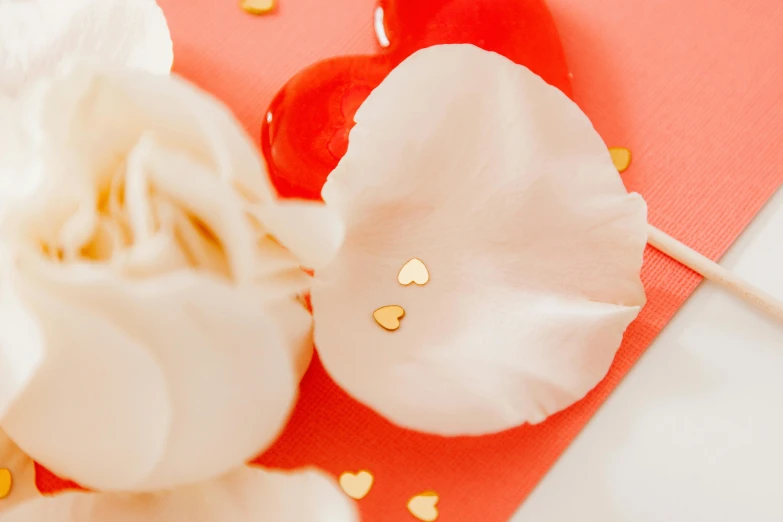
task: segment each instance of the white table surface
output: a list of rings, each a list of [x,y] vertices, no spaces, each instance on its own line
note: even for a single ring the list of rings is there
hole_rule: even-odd
[[[710,283],[702,283],[515,516],[514,522],[783,522],[783,328]],[[720,263],[773,294],[783,298],[783,191],[778,192]]]

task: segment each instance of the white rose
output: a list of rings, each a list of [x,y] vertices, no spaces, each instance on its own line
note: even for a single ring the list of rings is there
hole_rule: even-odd
[[[172,43],[163,13],[154,0],[0,0],[0,95],[15,96],[23,86],[49,73],[72,58],[89,59],[101,63],[140,69],[163,74],[170,72],[173,58]]]
[[[59,475],[98,490],[147,491],[206,480],[239,467],[271,443],[283,425],[296,394],[300,365],[309,358],[311,317],[297,296],[309,286],[309,276],[299,268],[328,262],[341,241],[341,225],[317,203],[277,202],[254,146],[225,107],[178,78],[130,71],[96,73],[76,68],[66,75],[45,81],[16,100],[0,119],[7,127],[0,130],[0,425],[24,451]]]

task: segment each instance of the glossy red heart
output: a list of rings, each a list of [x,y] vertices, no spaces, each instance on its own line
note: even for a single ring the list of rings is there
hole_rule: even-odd
[[[520,64],[524,65],[567,94],[571,93],[570,81],[563,51],[554,22],[543,0],[381,0],[375,14],[376,33],[383,49],[376,55],[337,57],[317,63],[301,71],[284,86],[271,103],[261,133],[261,146],[269,167],[271,179],[281,196],[317,200],[328,175],[346,152],[355,112],[374,88],[379,85],[392,69],[417,50],[438,44],[470,43],[489,51],[497,52]]]

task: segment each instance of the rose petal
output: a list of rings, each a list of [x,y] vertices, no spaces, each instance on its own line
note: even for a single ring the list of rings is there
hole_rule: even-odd
[[[7,494],[4,498],[0,499],[0,512],[22,503],[41,496],[35,484],[35,464],[32,459],[21,450],[5,433],[0,430],[0,472],[9,473],[11,478],[10,491],[1,491],[0,496]],[[0,519],[4,518],[0,514]]]
[[[639,275],[646,238],[646,206],[640,196],[626,192],[605,146],[586,116],[566,96],[526,69],[498,55],[457,44],[421,50],[401,65],[376,89],[357,113],[348,152],[326,183],[322,198],[346,220],[346,240],[335,261],[317,272],[312,292],[316,345],[327,371],[352,395],[401,426],[445,435],[494,433],[526,422],[539,422],[583,397],[606,373],[626,329],[646,300]],[[413,257],[424,260],[431,279],[425,286],[402,287],[397,281],[398,270]],[[394,303],[407,311],[398,331],[387,332],[373,322],[372,310]]]
[[[19,321],[0,331],[0,354],[15,365],[16,381],[0,397],[12,404],[1,424],[26,452],[60,475],[97,490],[150,491],[208,479],[237,467],[264,449],[279,433],[293,403],[298,379],[311,355],[311,318],[297,296],[308,288],[312,278],[300,268],[301,261],[279,245],[275,228],[252,217],[253,209],[278,203],[255,147],[225,106],[180,79],[130,71],[97,71],[84,67],[39,83],[14,101],[20,154],[10,157],[0,141],[0,183],[14,189],[0,194],[2,268],[9,270],[8,304],[32,326]],[[288,238],[299,217],[277,220]],[[313,258],[320,256],[296,235],[297,247]],[[35,364],[23,365],[23,354],[41,352]],[[316,243],[333,252],[326,241]]]
[[[255,279],[256,249],[256,239],[250,223],[243,211],[244,202],[238,193],[231,186],[216,179],[215,175],[203,166],[184,155],[168,151],[151,143],[153,138],[149,138],[147,151],[143,153],[143,165],[138,166],[138,170],[144,170],[150,180],[150,184],[185,211],[199,218],[220,240],[220,246],[225,252],[231,266],[231,277],[239,285]],[[129,181],[132,170],[130,162],[128,167]],[[129,191],[126,188],[126,198],[131,202]],[[140,143],[139,147],[143,150],[144,145]],[[145,197],[148,190],[145,186]]]
[[[330,479],[315,471],[298,472],[287,474],[244,467],[219,479],[189,487],[153,494],[139,495],[72,493],[33,501],[2,515],[3,522],[250,522],[355,522],[357,518],[353,505]]]
[[[286,345],[292,349],[294,365],[295,370],[300,380],[308,369],[314,352],[313,339],[312,317],[298,297],[290,299],[283,299],[269,306],[270,312],[276,319],[281,326],[286,340]]]
[[[309,268],[316,269],[332,260],[342,243],[345,231],[343,223],[335,213],[320,202],[298,201],[285,200],[273,205],[258,206],[254,211],[259,220],[270,230],[274,231],[275,237]]]
[[[173,58],[172,43],[164,15],[154,0],[70,0],[62,2],[29,0],[0,3],[0,61],[3,65],[3,73],[0,77],[0,93],[15,95],[26,85],[38,78],[54,72],[57,66],[71,59],[87,59],[101,64],[145,70],[166,75],[171,69]]]
[[[17,183],[23,180],[37,188],[44,183],[62,183],[62,177],[67,177],[71,185],[85,183],[91,188],[96,176],[115,172],[119,158],[123,158],[151,130],[156,141],[168,149],[176,150],[213,172],[218,180],[232,185],[251,203],[275,201],[276,197],[255,146],[225,105],[180,78],[141,73],[130,70],[99,70],[82,63],[64,76],[40,81],[12,103],[0,105],[4,117],[0,122],[0,150],[3,154],[0,173],[16,172]],[[14,138],[9,145],[4,140]]]
[[[25,451],[67,477],[85,480],[86,485],[135,482],[149,474],[164,452],[171,421],[171,405],[165,377],[159,364],[138,342],[107,321],[96,320],[58,295],[47,292],[41,281],[16,278],[4,282],[3,292],[16,300],[12,313],[35,325],[36,344],[24,337],[26,330],[11,322],[0,333],[4,353],[13,356],[31,350],[42,354],[42,363],[1,421],[5,429]],[[36,269],[34,264],[27,267],[30,272]]]
[[[46,356],[42,366],[4,418],[3,427],[24,450],[58,474],[95,489],[148,491],[206,479],[243,464],[272,442],[283,425],[295,397],[296,380],[285,332],[306,330],[311,322],[307,314],[283,317],[265,312],[266,302],[251,288],[238,288],[225,281],[183,272],[148,280],[117,280],[106,270],[46,263],[34,256],[19,256],[13,290],[29,315],[36,318]],[[18,328],[12,324],[0,333],[0,345],[11,354],[29,349],[19,342]]]
[[[12,346],[24,347],[24,349],[0,350],[0,420],[4,417],[8,409],[26,387],[32,377],[39,369],[45,356],[40,332],[38,324],[21,309],[21,304],[15,294],[11,290],[13,282],[10,272],[7,268],[0,275],[0,331],[13,332],[13,337],[9,337],[7,343]]]
[[[64,219],[51,219],[53,212],[62,217],[72,213],[74,206],[95,198],[96,177],[111,175],[118,168],[118,160],[143,143],[142,138],[152,131],[156,142],[189,157],[188,166],[197,165],[210,171],[216,185],[232,185],[253,204],[275,201],[275,196],[255,147],[228,110],[213,98],[180,79],[125,71],[97,73],[89,68],[78,68],[65,77],[39,83],[1,114],[10,122],[0,121],[0,138],[13,137],[10,142],[0,141],[0,196],[4,201],[11,197],[27,198],[33,191],[58,194],[42,201],[41,207],[27,208],[27,214],[40,214],[48,220],[44,226],[58,226]],[[189,171],[180,172],[181,191],[188,190]],[[245,211],[239,206],[234,212],[239,214]],[[6,211],[3,203],[0,212]]]

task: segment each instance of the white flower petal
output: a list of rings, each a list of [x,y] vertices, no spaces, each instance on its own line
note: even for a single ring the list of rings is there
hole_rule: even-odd
[[[21,307],[19,300],[12,290],[13,280],[9,270],[5,269],[0,276],[0,331],[12,332],[6,341],[9,345],[24,347],[24,349],[6,349],[0,350],[0,420],[4,417],[9,407],[26,387],[32,377],[39,369],[44,357],[43,344],[38,325],[35,320],[25,313]]]
[[[309,288],[311,277],[300,268],[302,261],[278,243],[276,225],[305,254],[316,260],[320,255],[291,231],[300,221],[295,214],[284,220],[273,212],[268,224],[259,221],[252,210],[279,204],[254,145],[224,106],[180,79],[135,71],[95,71],[84,67],[38,84],[12,103],[18,117],[17,154],[6,154],[9,144],[0,141],[0,181],[4,189],[0,206],[0,265],[8,282],[0,294],[0,346],[0,377],[10,377],[0,385],[0,423],[27,453],[59,475],[96,490],[148,491],[206,480],[235,468],[265,449],[282,428],[295,398],[297,383],[311,356],[311,318],[299,296]],[[326,251],[335,251],[328,241],[318,241]]]
[[[125,480],[135,481],[148,474],[162,456],[171,419],[170,402],[164,376],[156,360],[132,338],[125,335],[112,324],[102,321],[93,321],[91,317],[58,296],[46,292],[39,281],[15,277],[4,290],[18,300],[14,313],[37,325],[35,342],[26,335],[25,329],[10,322],[0,335],[4,353],[14,355],[30,350],[45,354],[41,366],[3,418],[4,427],[23,449],[56,470],[69,473],[85,467],[90,468],[90,478],[103,482],[103,476],[122,475]],[[111,469],[118,458],[126,467],[121,470]],[[94,421],[97,417],[107,421],[97,425]],[[28,315],[28,307],[36,312]],[[123,422],[115,422],[120,415]]]
[[[455,45],[423,49],[404,62],[373,92],[357,114],[347,154],[325,184],[322,198],[346,220],[346,240],[335,261],[317,272],[312,292],[316,346],[327,370],[349,393],[401,426],[446,435],[494,433],[526,422],[538,422],[583,397],[605,375],[626,329],[646,300],[639,275],[646,238],[646,207],[640,196],[627,194],[605,146],[586,116],[567,97],[526,69],[498,55],[469,46]],[[401,286],[397,281],[398,272],[410,258],[421,258],[431,272],[426,286]],[[386,305],[401,305],[406,312],[399,329],[389,333],[373,322],[372,311]]]
[[[0,470],[11,475],[11,489],[4,498],[0,499],[0,520],[3,519],[2,512],[8,510],[13,507],[41,496],[35,484],[35,462],[26,454],[0,429]]]
[[[14,291],[38,323],[46,357],[43,365],[2,421],[7,433],[28,453],[60,475],[97,489],[149,490],[202,480],[236,467],[263,450],[278,434],[294,400],[296,383],[287,341],[281,336],[280,316],[264,313],[265,304],[252,289],[242,290],[222,281],[181,273],[146,281],[118,281],[105,272],[46,264],[29,255],[19,259]],[[11,353],[28,349],[26,344],[14,343],[19,337],[13,324],[0,333],[0,344]]]
[[[319,202],[285,200],[273,205],[260,206],[253,212],[267,228],[275,231],[275,237],[295,255],[299,258],[306,267],[316,269],[332,260],[342,243],[345,231],[343,223],[333,211]]]
[[[166,75],[171,69],[173,58],[172,43],[164,15],[154,0],[73,0],[63,1],[27,0],[0,2],[0,64],[4,73],[0,76],[0,93],[14,96],[26,85],[41,77],[54,73],[57,67],[71,60],[87,59],[100,64],[139,69]]]
[[[286,340],[286,345],[290,347],[292,351],[295,371],[301,380],[310,365],[314,349],[313,344],[313,332],[312,317],[303,305],[301,297],[291,299],[283,299],[269,306],[270,312],[281,326]]]
[[[84,66],[73,71],[66,77],[39,84],[39,88],[25,97],[24,113],[18,117],[24,121],[31,149],[26,160],[31,163],[36,157],[51,161],[68,161],[69,171],[58,163],[51,170],[66,176],[77,176],[80,171],[93,175],[116,163],[118,158],[133,148],[144,134],[152,132],[156,141],[164,147],[183,153],[215,173],[217,179],[231,184],[252,203],[270,202],[276,199],[275,194],[253,142],[244,132],[227,107],[215,98],[180,78],[137,73],[133,71],[100,71]]]
[[[30,502],[2,515],[3,522],[354,522],[358,519],[353,505],[332,480],[314,470],[287,474],[244,467],[219,479],[189,487],[158,493],[140,495],[71,493]]]

